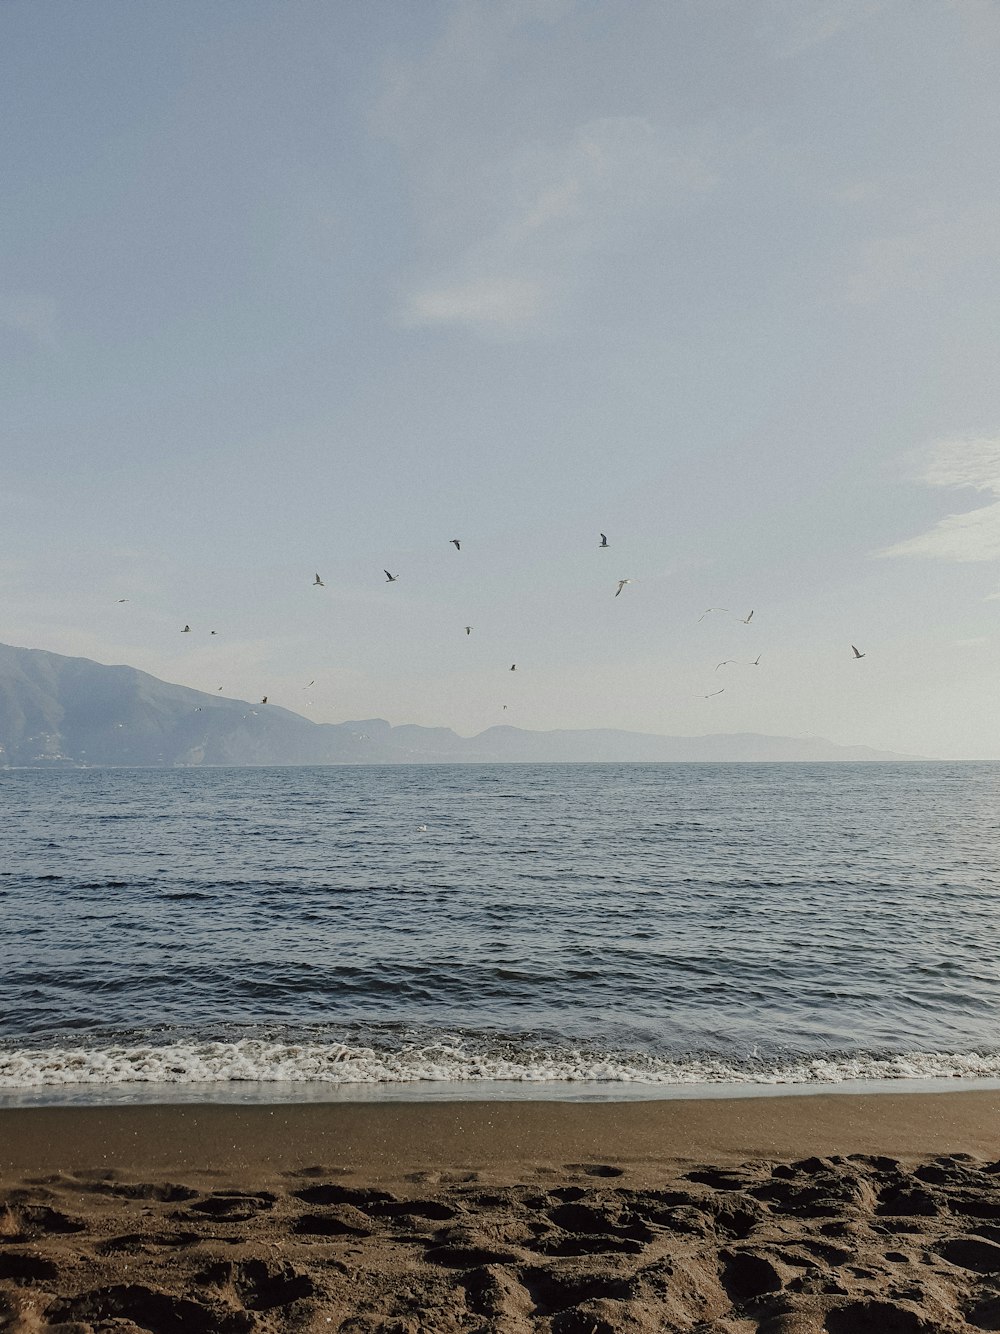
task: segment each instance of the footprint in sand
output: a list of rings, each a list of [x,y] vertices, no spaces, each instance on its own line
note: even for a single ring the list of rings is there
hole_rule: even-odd
[[[583,1174],[592,1177],[607,1178],[620,1177],[624,1175],[624,1169],[613,1165],[599,1164],[574,1163],[565,1165],[564,1170]]]
[[[48,1307],[45,1313],[48,1322],[55,1325],[78,1321],[88,1326],[92,1323],[124,1319],[145,1330],[160,1331],[175,1330],[190,1334],[246,1334],[254,1327],[254,1317],[248,1312],[223,1312],[186,1298],[174,1297],[164,1292],[138,1284],[119,1284],[93,1290],[70,1299],[58,1301]]]
[[[17,1284],[31,1284],[37,1282],[50,1282],[58,1277],[58,1269],[55,1264],[39,1256],[14,1252],[0,1252],[0,1280],[9,1280]]]
[[[192,1204],[189,1211],[174,1216],[180,1218],[195,1218],[200,1215],[207,1216],[223,1223],[248,1221],[261,1212],[272,1209],[277,1199],[275,1195],[265,1192],[250,1194],[239,1192],[214,1192],[207,1197]]]
[[[87,1224],[50,1207],[42,1205],[8,1205],[0,1206],[0,1236],[11,1242],[33,1241],[48,1234],[70,1234],[86,1230]]]

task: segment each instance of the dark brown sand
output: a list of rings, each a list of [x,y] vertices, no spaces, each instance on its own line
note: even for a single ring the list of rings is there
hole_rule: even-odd
[[[611,1331],[763,1331],[767,1334],[1000,1330],[1000,1094],[985,1091],[920,1095],[825,1096],[596,1104],[530,1102],[24,1109],[0,1111],[0,1330],[70,1334],[239,1334],[243,1331],[406,1331],[607,1334]]]

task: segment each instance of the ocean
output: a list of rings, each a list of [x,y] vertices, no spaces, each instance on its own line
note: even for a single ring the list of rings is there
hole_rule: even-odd
[[[9,1105],[70,1101],[472,1095],[627,1096],[916,1080],[1000,1079],[1000,765],[967,763],[841,764],[623,764],[2,771],[0,1102]]]

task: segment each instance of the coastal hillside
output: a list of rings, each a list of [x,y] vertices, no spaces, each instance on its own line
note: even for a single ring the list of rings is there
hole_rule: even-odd
[[[321,725],[278,706],[230,699],[171,684],[128,666],[110,666],[39,650],[0,645],[0,765],[44,767],[94,765],[130,766],[457,763],[523,762],[832,761],[902,760],[916,758],[857,746],[840,746],[820,738],[789,738],[746,733],[670,737],[606,729],[530,731],[508,726],[493,727],[473,737],[463,737],[449,729],[391,725],[382,718]]]

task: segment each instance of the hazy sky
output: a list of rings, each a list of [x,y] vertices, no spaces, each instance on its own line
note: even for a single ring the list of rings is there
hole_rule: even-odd
[[[941,756],[1000,757],[1000,4],[989,0],[238,0],[6,0],[0,9],[0,354],[3,398],[0,640],[136,666],[185,685],[278,703],[328,722],[376,716],[475,731],[502,721],[533,728],[609,726],[672,733],[762,730]]]

